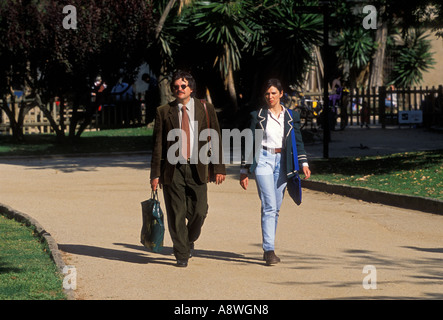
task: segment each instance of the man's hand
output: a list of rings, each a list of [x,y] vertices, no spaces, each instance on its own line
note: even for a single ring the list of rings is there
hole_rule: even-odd
[[[154,178],[156,179],[151,179],[150,184],[151,184],[151,188],[153,191],[157,191],[157,187],[159,186],[159,178]],[[160,183],[160,188],[162,188],[162,186]]]

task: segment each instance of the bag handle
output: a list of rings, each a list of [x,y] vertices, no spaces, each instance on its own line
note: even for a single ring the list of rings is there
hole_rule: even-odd
[[[210,129],[210,125],[209,116],[206,105],[206,101],[203,99],[200,100],[200,101],[203,105],[205,110],[207,120],[207,124],[208,130],[209,128]],[[209,130],[209,134],[208,141],[209,142],[211,141],[210,130]]]
[[[151,199],[158,200],[159,198],[158,199],[158,194],[157,190],[153,191],[155,190],[151,190]]]
[[[293,160],[294,164],[294,170],[299,171],[298,154],[296,144],[295,133],[295,129],[293,115],[292,110],[288,109],[287,109],[289,112],[292,118],[292,132],[291,136],[292,142]]]

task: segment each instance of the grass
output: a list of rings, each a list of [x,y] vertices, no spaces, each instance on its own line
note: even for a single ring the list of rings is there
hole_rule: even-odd
[[[0,215],[0,300],[53,300],[66,299],[62,287],[62,281],[54,263],[48,253],[48,248],[35,237],[32,229]],[[6,156],[66,154],[76,154],[146,151],[150,150],[152,141],[152,129],[142,128],[109,130],[85,132],[80,139],[73,144],[58,142],[55,135],[25,135],[25,141],[19,143],[12,141],[10,136],[0,136],[0,157]]]
[[[66,299],[62,286],[63,280],[58,272],[55,264],[51,259],[48,253],[47,245],[41,242],[34,234],[34,230],[20,223],[0,215],[0,300],[62,300]]]
[[[57,154],[79,154],[117,152],[123,152],[146,151],[150,150],[152,142],[152,129],[144,127],[136,128],[84,132],[81,137],[73,143],[67,141],[63,142],[59,142],[54,134],[30,135],[25,135],[25,140],[22,142],[14,142],[10,136],[0,136],[0,156],[13,156],[34,155]]]
[[[312,180],[347,185],[362,187],[395,193],[432,198],[443,201],[443,150],[434,150],[436,151],[416,152],[410,152],[381,156],[377,156],[354,158],[341,158],[325,160],[315,160],[310,164],[312,173]]]

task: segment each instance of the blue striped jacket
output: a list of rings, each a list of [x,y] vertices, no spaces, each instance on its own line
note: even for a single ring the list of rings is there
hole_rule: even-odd
[[[297,160],[301,169],[303,164],[308,162],[300,128],[300,114],[297,112],[292,112],[293,117],[285,107],[284,122],[284,136],[283,147],[286,152],[282,153],[286,155],[286,167],[287,175],[290,175],[294,170],[294,164]],[[265,107],[250,113],[250,128],[254,133],[257,129],[263,134],[253,135],[254,139],[253,147],[257,148],[261,148],[261,141],[255,141],[256,136],[261,139],[266,128],[268,111]],[[253,149],[252,152],[246,155],[243,151],[241,168],[248,168],[249,173],[253,173],[257,165],[257,160],[254,154],[260,155],[260,152],[255,152],[255,154]],[[292,131],[294,129],[298,158],[294,159],[294,155],[292,151],[292,141],[291,137]]]

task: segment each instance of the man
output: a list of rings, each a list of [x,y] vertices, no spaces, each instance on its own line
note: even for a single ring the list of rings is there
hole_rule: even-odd
[[[220,184],[225,180],[226,170],[222,163],[221,136],[218,122],[214,107],[210,104],[203,103],[199,100],[193,98],[196,86],[195,81],[191,74],[180,71],[175,73],[171,82],[171,89],[176,99],[166,105],[157,108],[154,130],[154,143],[151,164],[151,188],[155,191],[159,185],[163,186],[163,190],[169,230],[178,267],[187,267],[189,259],[192,255],[194,243],[198,238],[208,210],[207,196],[208,166],[201,161],[201,154],[207,154],[208,144],[207,139],[199,140],[200,133],[209,127],[219,133],[210,137],[219,139],[218,149],[211,151],[217,155],[210,158],[218,160],[214,163],[215,183]],[[170,139],[177,132],[174,139]]]
[[[150,77],[149,74],[145,73],[142,76],[142,81],[143,81],[149,85],[147,90],[146,90],[144,94],[144,98],[146,110],[146,123],[148,124],[152,122],[155,118],[156,110],[160,103],[160,99],[159,90],[155,80]]]

